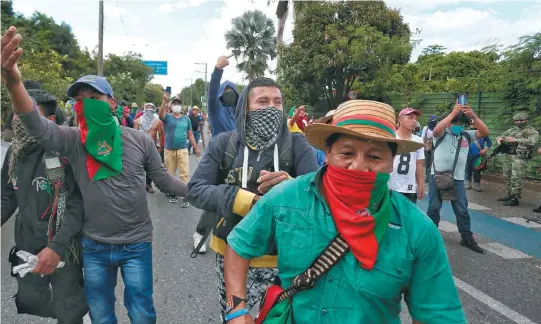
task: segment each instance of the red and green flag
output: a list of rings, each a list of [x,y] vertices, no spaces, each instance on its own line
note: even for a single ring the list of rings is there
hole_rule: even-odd
[[[372,269],[376,262],[379,246],[384,237],[389,224],[392,208],[389,190],[387,184],[391,174],[385,173],[367,172],[340,168],[328,165],[323,178],[323,191],[333,218],[337,231],[349,246],[353,254],[360,263],[361,267],[368,270]]]
[[[75,103],[74,108],[76,113],[81,136],[81,140],[88,154],[86,164],[87,170],[91,181],[104,179],[118,175],[122,172],[122,150],[121,129],[118,123],[113,116],[109,103],[98,100],[86,98]]]

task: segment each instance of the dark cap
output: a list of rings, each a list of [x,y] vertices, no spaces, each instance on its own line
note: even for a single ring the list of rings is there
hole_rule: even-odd
[[[67,91],[67,96],[73,98],[75,95],[77,90],[82,86],[86,85],[91,87],[98,92],[109,96],[113,98],[114,96],[112,88],[108,82],[104,77],[93,75],[87,75],[82,77],[69,87]]]

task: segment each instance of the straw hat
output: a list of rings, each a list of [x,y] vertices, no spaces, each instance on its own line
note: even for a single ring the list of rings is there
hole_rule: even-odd
[[[408,140],[397,139],[395,129],[396,122],[394,109],[390,106],[386,104],[374,101],[358,100],[348,100],[340,105],[335,111],[330,124],[319,124],[315,123],[306,127],[305,134],[308,141],[316,148],[322,150],[326,149],[326,139],[333,134],[338,133],[369,140],[398,143],[397,154],[413,152],[425,146],[424,144]]]

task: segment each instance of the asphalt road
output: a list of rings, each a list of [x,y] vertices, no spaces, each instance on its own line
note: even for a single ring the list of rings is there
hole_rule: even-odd
[[[442,214],[443,223],[440,228],[447,250],[464,309],[470,323],[541,323],[541,228],[527,228],[535,224],[516,225],[508,217],[523,216],[541,202],[541,193],[525,192],[522,204],[519,208],[502,207],[494,201],[501,193],[502,187],[492,183],[485,186],[485,192],[479,193],[469,192],[472,227],[478,241],[493,251],[480,255],[461,247],[450,206],[444,206]],[[191,260],[192,236],[201,211],[191,207],[182,210],[178,204],[170,204],[164,195],[158,192],[147,195],[154,226],[153,260],[154,264],[154,298],[158,316],[158,323],[219,323],[214,256],[211,252]],[[13,242],[13,218],[1,228],[1,318],[3,323],[17,324],[38,323],[54,323],[54,321],[23,315],[17,315],[12,297],[16,291],[15,281],[9,275],[7,256]],[[123,284],[120,278],[117,287],[117,313],[120,323],[129,323],[122,301]],[[195,157],[190,155],[190,163],[192,170],[198,165]],[[426,210],[426,198],[418,204],[421,209]],[[403,317],[405,323],[410,322],[405,309]],[[2,159],[6,148],[2,144]]]

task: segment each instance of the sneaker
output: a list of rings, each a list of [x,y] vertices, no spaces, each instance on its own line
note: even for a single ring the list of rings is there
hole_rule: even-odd
[[[502,198],[498,198],[497,201],[506,201],[510,199],[511,197],[511,195],[507,195],[507,196]]]
[[[193,234],[193,240],[194,238],[193,246],[194,250],[198,246],[203,238],[203,236],[199,234],[197,232]],[[202,243],[204,244],[200,247],[199,253],[206,253],[207,249],[206,247],[206,243]]]
[[[169,202],[172,203],[177,203],[178,201],[176,196],[169,196]]]
[[[475,181],[472,185],[472,189],[478,192],[481,192],[482,191],[480,183],[475,183]]]
[[[190,205],[186,198],[185,197],[181,197],[181,207],[184,208],[188,208]]]
[[[504,202],[503,206],[519,206],[519,201],[517,197],[515,196],[511,196],[508,200]]]
[[[466,190],[471,189],[471,182],[469,181],[465,181],[464,184],[464,186]]]
[[[479,253],[484,253],[484,250],[478,246],[476,242],[473,237],[470,237],[466,238],[462,238],[460,245],[461,245],[472,250],[473,251]]]

